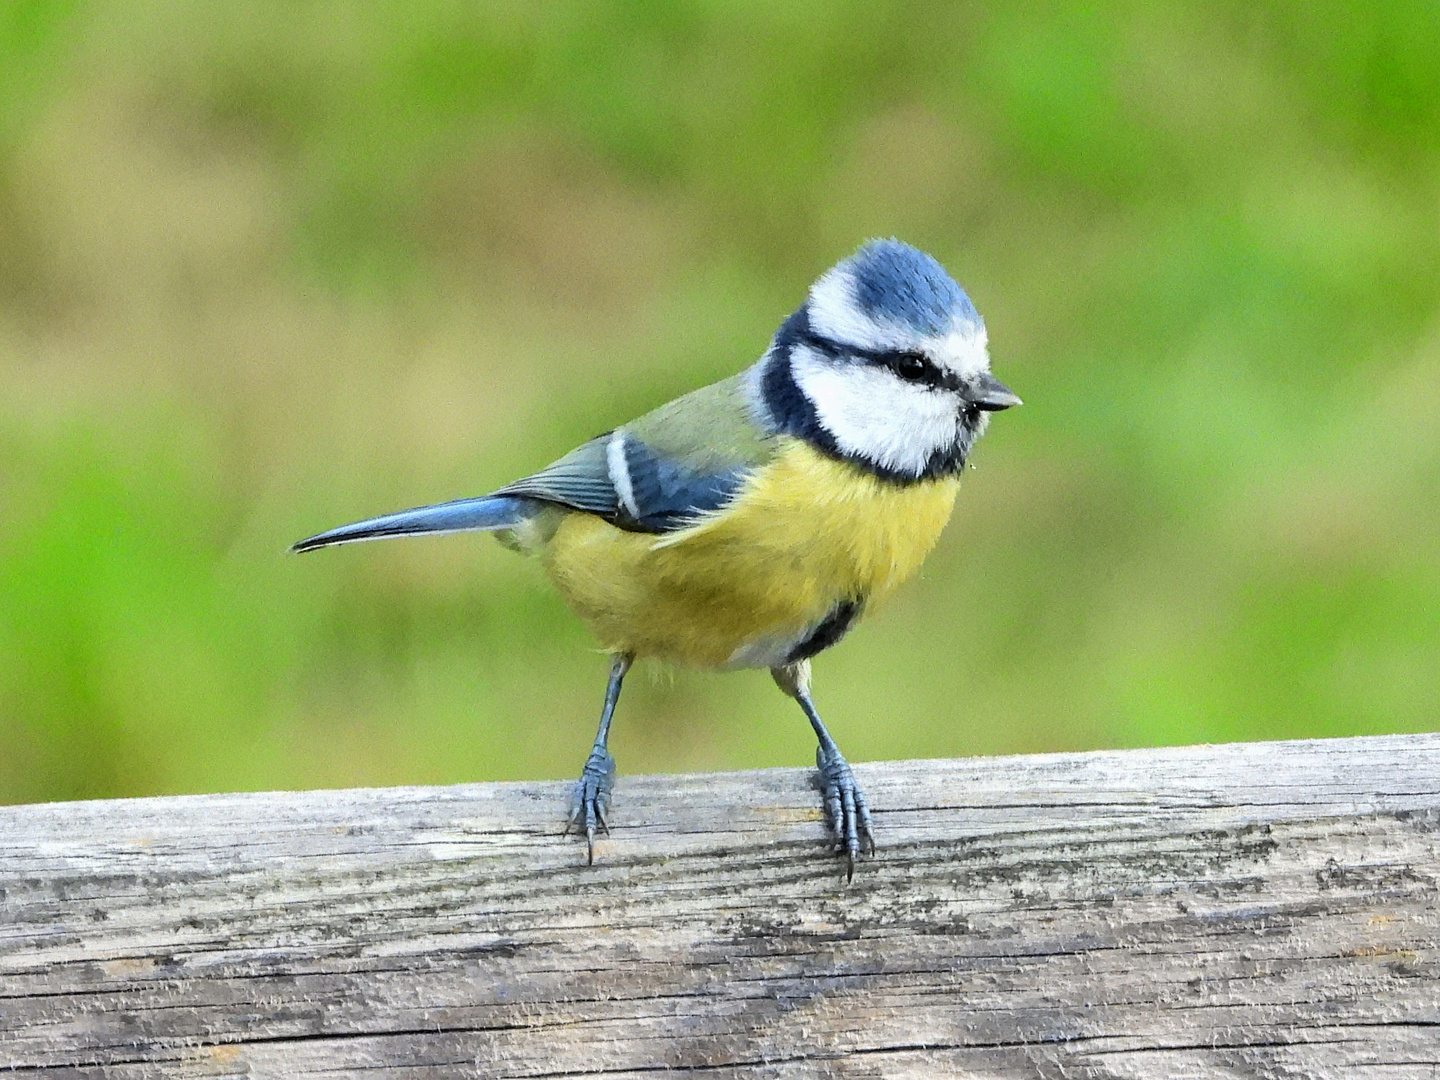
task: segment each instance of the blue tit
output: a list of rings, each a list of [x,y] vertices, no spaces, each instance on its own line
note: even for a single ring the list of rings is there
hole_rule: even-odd
[[[1021,402],[990,373],[985,326],[969,298],[935,259],[895,239],[868,242],[817,280],[800,308],[782,324],[759,362],[734,376],[694,391],[582,445],[549,466],[487,495],[404,511],[335,528],[293,545],[296,551],[387,537],[489,530],[512,549],[538,557],[558,591],[613,658],[598,733],[573,794],[569,826],[585,835],[591,863],[597,827],[606,831],[615,766],[606,742],[623,679],[637,656],[706,669],[769,668],[778,687],[797,701],[818,737],[817,764],[827,823],[848,870],[875,843],[867,800],[811,700],[810,658],[833,645],[919,567],[950,517],[964,464],[991,413]]]

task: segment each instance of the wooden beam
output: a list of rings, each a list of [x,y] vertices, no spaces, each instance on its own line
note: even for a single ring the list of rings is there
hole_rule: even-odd
[[[619,778],[610,835],[586,868],[583,843],[561,838],[567,786],[558,782],[186,797],[0,808],[0,1065],[22,1076],[139,1077],[648,1077],[675,1068],[710,1077],[1375,1077],[1393,1080],[1440,1076],[1440,735],[1407,736],[855,766],[873,804],[881,851],[845,886],[842,861],[827,854],[809,770]]]

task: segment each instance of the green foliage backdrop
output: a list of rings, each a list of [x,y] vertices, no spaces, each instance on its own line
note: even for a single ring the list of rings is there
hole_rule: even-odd
[[[818,701],[852,760],[1433,728],[1440,696],[1440,9],[1426,0],[1069,4],[646,2],[548,3],[12,0],[0,7],[0,799],[12,801],[164,792],[573,775],[589,745],[606,665],[533,567],[483,537],[380,544],[291,558],[283,550],[297,537],[374,512],[486,491],[651,405],[751,362],[815,275],[871,235],[897,235],[938,255],[987,315],[996,370],[1028,403],[996,419],[962,491],[958,515],[919,581],[817,664]],[[804,763],[813,753],[807,725],[762,673],[633,677],[612,741],[624,772]]]

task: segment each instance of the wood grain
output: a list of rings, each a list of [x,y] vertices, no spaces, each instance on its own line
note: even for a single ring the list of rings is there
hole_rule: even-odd
[[[1440,1078],[1440,735],[1420,735],[1139,751],[857,765],[872,802],[881,849],[846,888],[841,861],[827,855],[810,770],[619,778],[610,837],[597,845],[598,866],[584,867],[584,844],[560,838],[568,786],[559,782],[169,798],[0,808],[0,1065],[21,1076],[114,1077],[648,1077],[675,1068],[707,1077],[1385,1078]]]

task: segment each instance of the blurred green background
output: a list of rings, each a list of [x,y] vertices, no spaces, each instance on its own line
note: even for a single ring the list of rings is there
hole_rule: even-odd
[[[360,516],[489,490],[671,396],[750,364],[816,275],[869,236],[897,235],[939,256],[987,316],[996,371],[1028,404],[998,418],[978,449],[952,524],[918,582],[816,664],[818,702],[851,760],[1418,730],[1440,724],[1440,7],[1427,0],[1070,5],[836,2],[523,3],[5,0],[0,6],[0,800],[576,775],[592,736],[607,665],[531,564],[482,537],[454,537],[286,556],[289,541]],[[809,726],[763,673],[675,673],[631,677],[612,740],[623,773],[811,762]]]

